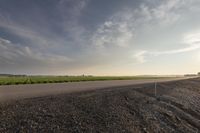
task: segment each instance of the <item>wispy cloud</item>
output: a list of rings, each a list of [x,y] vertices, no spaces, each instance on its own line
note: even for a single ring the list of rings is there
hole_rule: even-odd
[[[80,16],[81,16],[83,11],[87,6],[90,0],[60,0],[57,6],[58,11],[59,9],[61,20],[62,18],[61,24],[63,29],[67,34],[69,39],[71,39],[74,43],[74,44],[78,45],[82,45],[87,39],[85,37],[87,34],[87,30],[82,25],[81,26],[79,22]]]
[[[83,10],[85,9],[89,0],[59,0],[54,7],[54,12],[57,16],[54,18],[48,18],[45,13],[38,13],[33,11],[30,13],[36,14],[38,14],[29,20],[27,19],[20,18],[19,20],[14,16],[8,13],[2,12],[4,13],[0,13],[0,28],[4,28],[4,29],[18,38],[19,38],[26,41],[26,45],[28,45],[32,47],[37,47],[40,49],[44,49],[53,47],[54,48],[60,46],[60,47],[68,45],[68,44],[81,45],[85,42],[87,42],[85,36],[87,36],[87,32],[85,28],[84,27],[80,25],[79,20]],[[34,23],[35,19],[41,20],[41,22],[35,22]],[[25,15],[30,15],[25,13],[24,17],[28,17]],[[53,27],[55,25],[56,29]]]
[[[172,50],[166,51],[156,52],[152,52],[152,54],[158,56],[158,55],[171,54],[175,54],[187,52],[195,50],[200,48],[200,46],[198,45],[193,45],[191,46],[190,46],[183,48]]]
[[[145,56],[147,52],[148,51],[138,51],[140,52],[136,52],[132,57],[133,58],[139,63],[145,63],[146,61]]]
[[[14,20],[9,17],[5,16],[6,15],[1,15],[0,20],[0,27],[5,29],[10,33],[18,38],[22,38],[21,39],[26,41],[26,45],[33,47],[37,47],[42,49],[42,48],[44,49],[48,47],[59,46],[57,45],[62,44],[66,41],[60,37],[51,33],[50,29],[45,29],[46,31],[41,32],[41,26],[38,26],[29,22],[30,25],[32,25],[32,27],[25,26]],[[42,18],[42,16],[38,16],[38,18]]]
[[[133,40],[134,36],[132,32],[130,30],[129,32],[128,26],[126,22],[120,23],[116,22],[113,20],[109,21],[106,21],[103,25],[98,28],[96,33],[93,35],[92,39],[92,43],[96,45],[97,46],[103,47],[112,46],[114,45],[115,46],[125,47],[129,45]]]
[[[19,69],[19,67],[26,69],[29,68],[34,68],[53,67],[58,67],[62,64],[63,65],[67,65],[68,63],[73,61],[73,60],[65,56],[59,55],[55,55],[47,53],[41,53],[36,50],[32,49],[31,48],[27,46],[23,47],[22,46],[18,46],[14,44],[10,41],[3,38],[0,38],[0,61],[1,71],[11,68]]]
[[[142,28],[148,28],[146,29],[156,26],[154,25],[161,26],[168,26],[174,23],[180,19],[182,14],[183,14],[182,10],[186,10],[189,6],[186,4],[191,4],[191,2],[182,0],[174,0],[162,1],[154,0],[153,2],[151,1],[145,3],[141,3],[137,8],[131,9],[133,8],[128,8],[121,10],[118,12],[114,14],[106,21],[101,25],[99,27],[93,35],[92,39],[91,39],[93,44],[99,46],[103,47],[118,46],[124,47],[132,45],[134,45],[135,34],[139,34],[137,32]],[[152,3],[156,3],[157,4],[152,4]]]
[[[156,52],[151,53],[155,55],[170,54],[175,54],[180,53],[187,52],[195,50],[200,49],[200,32],[195,32],[193,33],[189,33],[185,35],[184,35],[182,43],[186,45],[187,46],[179,49],[178,49],[166,51]]]
[[[198,18],[200,10],[199,9],[200,2],[196,0],[138,0],[114,2],[116,0],[98,2],[90,0],[53,0],[48,2],[27,0],[28,2],[22,2],[18,4],[14,2],[5,1],[5,2],[0,1],[0,31],[0,63],[1,71],[6,70],[11,70],[15,71],[24,69],[27,70],[37,70],[41,72],[46,69],[47,73],[52,68],[59,69],[63,71],[79,69],[79,73],[84,67],[86,71],[92,68],[97,68],[102,69],[102,66],[115,66],[112,64],[122,65],[130,63],[143,63],[147,62],[151,64],[149,60],[153,60],[159,56],[166,55],[173,55],[197,50],[200,46],[199,45],[200,32],[193,32],[186,34],[181,38],[182,35],[188,31],[198,27],[200,19]]]
[[[193,33],[189,33],[185,35],[184,36],[182,41],[182,45],[184,46],[186,46],[178,49],[169,50],[165,51],[143,51],[137,52],[134,56],[135,59],[141,63],[143,63],[147,60],[145,58],[149,56],[154,56],[167,55],[183,53],[193,51],[199,49],[200,49],[200,32],[191,32]]]

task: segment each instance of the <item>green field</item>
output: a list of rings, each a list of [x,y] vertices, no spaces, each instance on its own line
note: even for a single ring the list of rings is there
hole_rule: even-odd
[[[152,77],[130,76],[0,76],[0,85],[9,85],[26,84],[30,84],[47,83],[54,83],[71,82],[89,81],[94,81],[111,80],[131,80],[146,79],[150,79],[165,78],[163,77]]]

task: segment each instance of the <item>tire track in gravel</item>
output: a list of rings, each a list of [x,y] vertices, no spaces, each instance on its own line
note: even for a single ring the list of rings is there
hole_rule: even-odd
[[[144,95],[148,97],[154,98],[158,101],[157,105],[165,109],[166,110],[172,111],[175,115],[180,116],[178,117],[184,120],[191,125],[197,129],[200,130],[200,121],[199,116],[200,118],[199,114],[198,114],[190,109],[186,109],[181,106],[183,105],[180,105],[177,103],[171,101],[167,99],[163,99],[162,97],[156,98],[155,96],[148,94],[147,94],[143,92],[138,89],[133,90]]]

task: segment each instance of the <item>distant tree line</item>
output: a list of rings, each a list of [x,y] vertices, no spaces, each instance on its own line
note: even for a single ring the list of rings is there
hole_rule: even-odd
[[[2,76],[11,77],[26,77],[28,75],[20,75],[8,74],[0,74],[0,76],[4,77]]]

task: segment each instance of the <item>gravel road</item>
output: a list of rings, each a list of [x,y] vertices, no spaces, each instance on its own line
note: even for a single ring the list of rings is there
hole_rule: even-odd
[[[0,86],[0,101],[11,100],[12,100],[35,97],[44,96],[55,94],[60,94],[85,91],[100,89],[111,87],[122,86],[127,86],[131,85],[148,83],[157,82],[163,82],[177,80],[186,79],[184,78],[165,78],[163,79],[153,79],[129,80],[122,80],[102,81],[91,81],[81,82],[61,83],[41,84],[20,85],[16,85]]]
[[[33,98],[20,99],[12,101],[5,101],[0,103],[0,132],[5,133],[10,133],[15,132],[19,133],[30,132],[67,133],[109,133],[177,133],[199,133],[200,129],[200,78],[191,79],[176,81],[157,83],[157,95],[154,94],[154,85],[153,83],[134,85],[123,87],[114,87],[102,89],[98,89],[74,93],[64,94],[57,94],[48,96]]]

